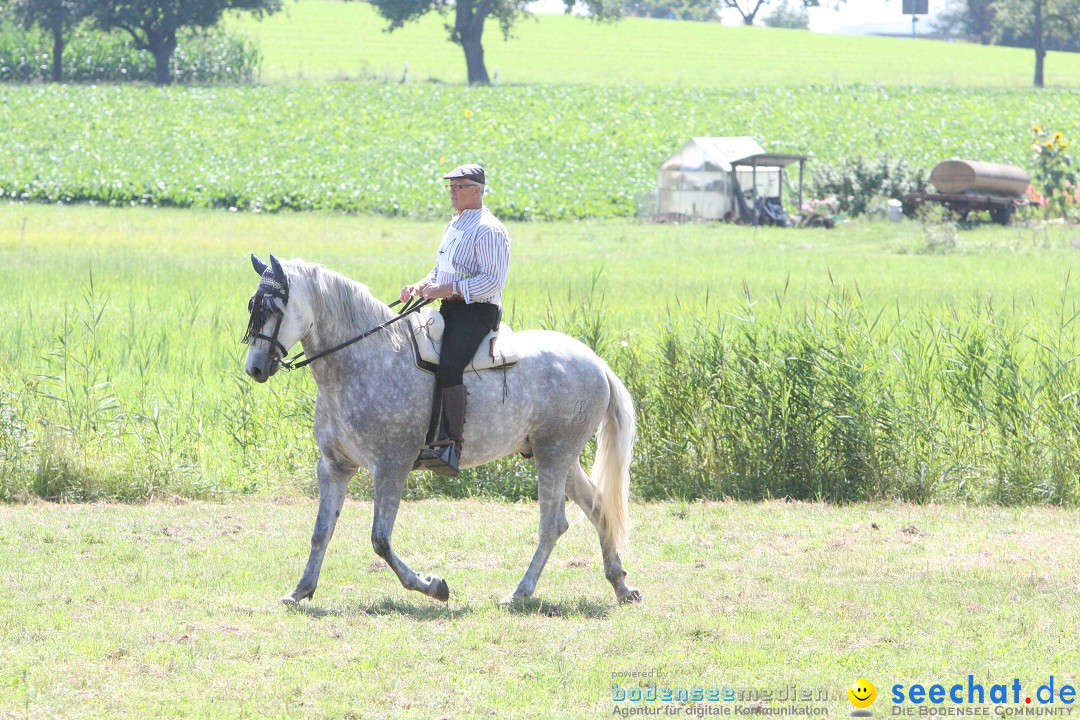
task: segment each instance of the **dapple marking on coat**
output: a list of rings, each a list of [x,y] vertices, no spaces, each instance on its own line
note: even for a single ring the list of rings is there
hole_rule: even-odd
[[[627,584],[619,552],[628,535],[629,466],[635,428],[633,403],[628,391],[603,360],[584,344],[560,332],[531,330],[514,333],[521,357],[515,366],[503,370],[465,373],[469,400],[461,467],[474,467],[514,453],[531,454],[536,466],[540,515],[538,546],[521,580],[503,604],[530,598],[558,538],[569,528],[564,509],[567,497],[579,505],[598,531],[605,574],[620,602],[640,602],[640,592]],[[391,536],[407,477],[426,437],[435,377],[414,367],[408,321],[402,321],[309,365],[318,388],[313,429],[321,455],[318,465],[319,506],[307,565],[295,589],[281,600],[292,604],[314,596],[327,547],[343,506],[348,483],[360,466],[367,468],[374,478],[374,514],[370,538],[375,552],[388,563],[404,587],[446,602],[450,590],[443,578],[413,572],[392,549]],[[310,357],[394,317],[389,307],[372,296],[366,287],[324,267],[299,260],[262,262],[252,255],[252,264],[263,279],[251,302],[246,373],[261,384],[280,369],[282,354],[300,343]],[[598,439],[592,479],[580,465],[580,452],[595,433]],[[285,296],[274,292],[285,286]]]

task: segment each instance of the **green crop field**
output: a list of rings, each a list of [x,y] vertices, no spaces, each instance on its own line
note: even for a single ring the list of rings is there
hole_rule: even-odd
[[[388,35],[367,4],[305,0],[264,21],[232,18],[229,28],[259,41],[267,76],[307,80],[259,87],[0,86],[0,145],[8,161],[0,165],[0,197],[30,201],[218,207],[260,211],[317,209],[434,218],[444,209],[438,181],[441,170],[466,158],[483,162],[493,176],[489,205],[503,218],[546,220],[627,217],[652,211],[657,166],[693,135],[753,135],[768,151],[808,153],[811,189],[815,170],[844,168],[857,159],[903,161],[925,176],[939,160],[956,156],[1028,166],[1033,124],[1079,136],[1080,101],[1069,87],[1080,55],[1051,54],[1062,87],[1040,91],[1027,88],[1027,51],[904,39],[825,36],[805,32],[633,19],[605,25],[575,17],[543,16],[522,21],[510,43],[489,32],[488,62],[508,81],[497,87],[473,88],[450,82],[463,64],[435,17]],[[415,53],[408,83],[398,83],[371,66],[375,59]],[[310,75],[298,70],[301,55],[314,66]],[[357,75],[370,82],[323,82]]]
[[[484,37],[485,57],[490,73],[498,68],[500,84],[568,83],[598,85],[645,84],[661,87],[759,87],[765,85],[875,84],[1030,87],[1034,65],[1033,51],[972,44],[813,34],[805,31],[721,26],[717,24],[626,18],[616,23],[596,23],[581,17],[538,15],[517,24],[509,41],[504,41],[496,22],[487,22]],[[262,80],[295,82],[353,79],[399,82],[407,61],[409,83],[463,83],[466,78],[462,49],[448,42],[444,24],[449,20],[433,14],[390,34],[383,31],[387,24],[366,3],[304,0],[287,4],[285,12],[260,21],[242,17],[230,20],[226,27],[256,40],[264,57]],[[1080,81],[1080,54],[1050,53],[1047,63],[1047,83],[1071,87]]]
[[[467,159],[482,162],[491,173],[489,206],[505,219],[561,219],[627,217],[654,211],[653,192],[659,165],[694,135],[753,135],[768,150],[811,154],[809,169],[841,167],[855,158],[903,160],[926,175],[939,160],[956,156],[1028,166],[1034,123],[1080,137],[1080,94],[1065,90],[952,89],[837,86],[723,89],[587,86],[461,87],[340,83],[229,88],[32,86],[0,88],[0,145],[7,161],[0,166],[0,197],[19,200],[237,208],[249,210],[314,209],[437,218],[446,210],[441,172]]]

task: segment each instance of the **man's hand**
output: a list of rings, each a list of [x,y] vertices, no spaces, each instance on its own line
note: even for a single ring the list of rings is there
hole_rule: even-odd
[[[450,283],[442,285],[427,285],[421,288],[420,295],[424,298],[430,300],[438,299],[448,297],[453,294],[453,284]]]
[[[403,303],[416,296],[423,296],[423,290],[429,286],[422,282],[420,283],[410,284],[403,287],[400,296],[399,300]]]

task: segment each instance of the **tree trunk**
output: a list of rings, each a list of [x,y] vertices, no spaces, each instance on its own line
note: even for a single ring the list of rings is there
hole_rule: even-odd
[[[1046,53],[1043,34],[1044,32],[1043,13],[1043,0],[1033,0],[1034,17],[1033,28],[1033,42],[1035,53],[1035,65],[1034,86],[1040,88],[1044,87],[1044,62]]]
[[[753,25],[757,14],[763,5],[768,0],[751,0],[747,2],[747,8],[745,11],[738,0],[724,0],[724,6],[737,10],[740,14],[744,25],[749,26]],[[750,8],[751,2],[755,7]]]
[[[470,0],[458,0],[456,7],[456,23],[455,28],[466,59],[468,79],[469,84],[490,85],[490,79],[484,61],[484,52],[482,44],[482,36],[484,23],[491,9],[491,0],[480,0],[475,4]]]
[[[155,60],[155,82],[159,85],[171,84],[172,78],[170,67],[171,57],[177,46],[177,39],[175,30],[158,34],[147,33],[149,49]]]
[[[63,33],[61,29],[53,28],[52,74],[52,81],[59,84],[62,80],[62,58],[65,45]]]
[[[468,38],[462,37],[462,44],[466,60],[469,85],[477,84],[486,85],[490,84],[490,79],[484,61],[484,52],[480,38]]]
[[[967,0],[967,7],[971,20],[972,27],[979,40],[982,45],[991,45],[993,38],[993,13],[992,4],[986,0]]]

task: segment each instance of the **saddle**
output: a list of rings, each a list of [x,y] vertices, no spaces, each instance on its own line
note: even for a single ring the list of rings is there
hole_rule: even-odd
[[[432,373],[436,372],[440,357],[441,346],[445,323],[441,313],[431,308],[425,307],[409,317],[414,353],[414,362],[419,369]],[[511,327],[501,322],[498,329],[490,332],[482,339],[472,360],[465,370],[474,372],[499,368],[507,368],[515,364],[519,357],[514,345]],[[426,469],[441,474],[458,475],[458,459],[450,460],[448,455],[443,457],[427,459],[418,458],[412,469]],[[433,399],[426,441],[429,446],[441,435],[442,413],[442,403],[441,394],[436,386]],[[457,449],[452,445],[447,445],[446,453],[456,453]]]
[[[445,323],[439,311],[427,306],[409,317],[414,345],[414,359],[417,367],[428,372],[434,373],[439,363],[440,352]],[[499,328],[488,333],[481,342],[473,359],[465,368],[466,372],[508,367],[516,364],[519,358],[514,342],[512,329],[504,323],[500,323]]]

